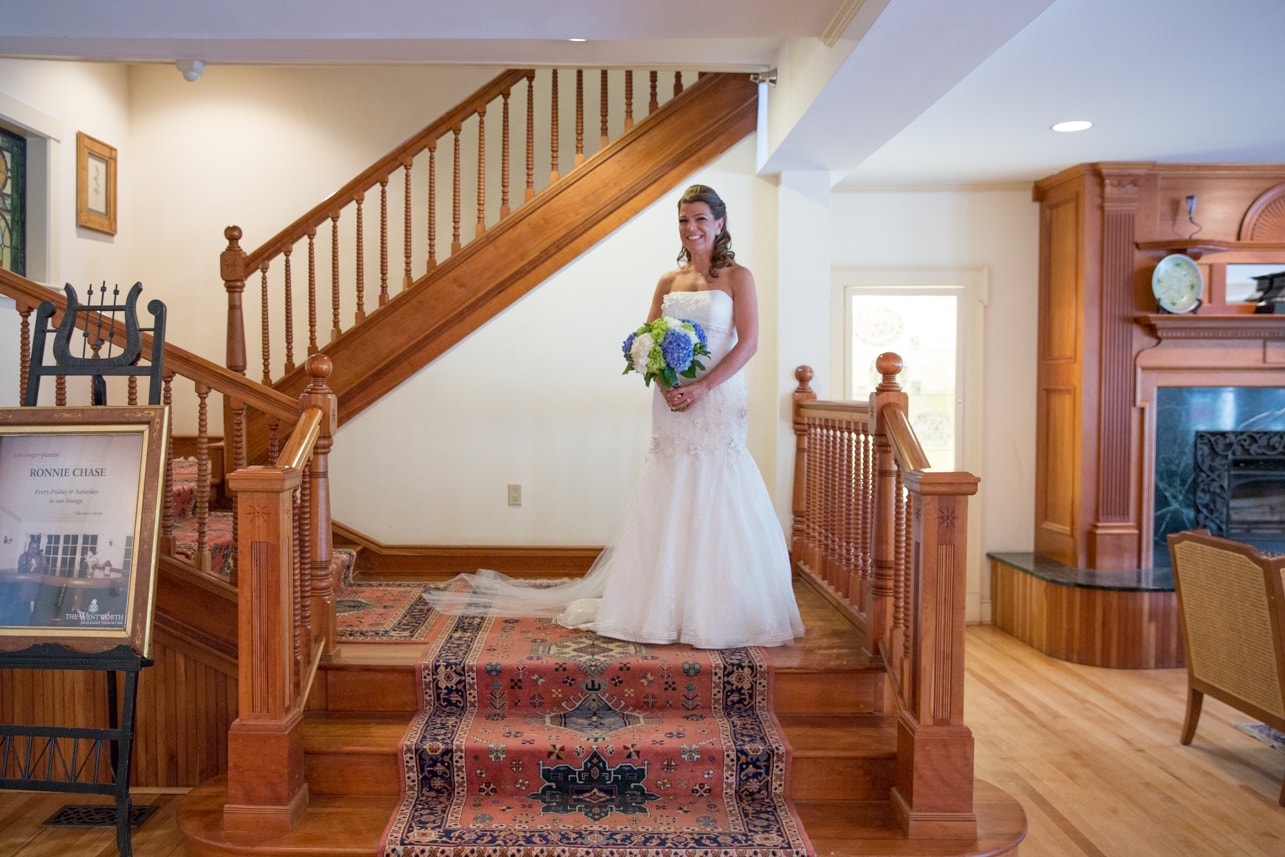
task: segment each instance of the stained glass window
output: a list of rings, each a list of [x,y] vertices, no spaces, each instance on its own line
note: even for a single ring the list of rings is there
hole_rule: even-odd
[[[0,267],[25,276],[26,176],[26,138],[0,128]]]

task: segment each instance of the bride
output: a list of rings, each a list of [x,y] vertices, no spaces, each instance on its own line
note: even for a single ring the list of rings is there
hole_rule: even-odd
[[[697,184],[687,188],[679,202],[680,267],[659,278],[647,321],[663,316],[694,320],[704,328],[710,353],[698,378],[654,393],[651,442],[621,531],[583,578],[550,587],[532,586],[489,570],[459,577],[469,585],[424,594],[442,612],[555,617],[560,624],[627,641],[657,644],[681,642],[700,648],[786,645],[805,631],[792,591],[790,566],[784,538],[764,482],[746,447],[747,393],[743,368],[757,348],[758,321],[754,279],[749,270],[735,261],[724,203],[711,187]]]

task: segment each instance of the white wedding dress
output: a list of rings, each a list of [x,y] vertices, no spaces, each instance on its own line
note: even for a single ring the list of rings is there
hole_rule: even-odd
[[[534,587],[489,570],[459,577],[470,584],[468,590],[426,593],[426,599],[445,612],[556,616],[561,624],[591,630],[608,637],[652,644],[683,642],[701,648],[786,645],[805,631],[794,597],[786,542],[761,475],[746,447],[747,395],[744,373],[737,372],[688,411],[672,412],[658,389],[653,398],[651,445],[643,462],[637,486],[618,535],[582,579],[550,587]],[[664,297],[663,315],[697,321],[705,330],[711,354],[701,360],[708,372],[735,344],[731,296],[723,291],[673,292]]]

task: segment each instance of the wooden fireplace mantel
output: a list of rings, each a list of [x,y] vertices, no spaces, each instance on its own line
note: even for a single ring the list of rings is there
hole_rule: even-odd
[[[1135,315],[1135,321],[1151,335],[1163,340],[1170,339],[1236,339],[1285,340],[1285,314],[1179,314],[1151,313]]]

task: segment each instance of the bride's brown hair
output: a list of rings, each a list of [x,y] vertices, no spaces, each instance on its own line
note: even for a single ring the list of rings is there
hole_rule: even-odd
[[[717,277],[717,269],[733,266],[735,255],[730,246],[731,238],[727,225],[726,204],[711,187],[699,183],[687,188],[677,204],[680,212],[683,205],[700,202],[707,204],[714,218],[723,220],[723,227],[716,236],[708,275],[711,279]],[[684,246],[678,255],[677,260],[680,265],[687,264],[691,261],[690,253]]]

